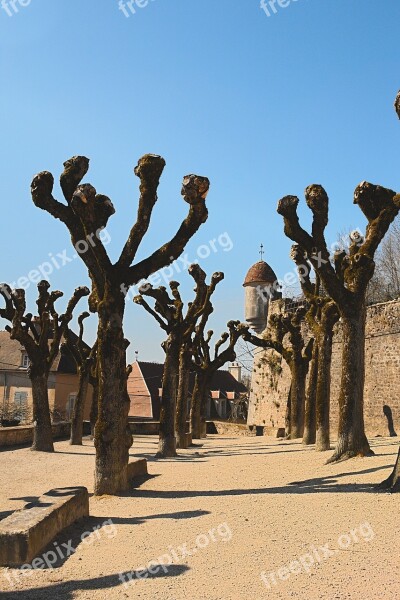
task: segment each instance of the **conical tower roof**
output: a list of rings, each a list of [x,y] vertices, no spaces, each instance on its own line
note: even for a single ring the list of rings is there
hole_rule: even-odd
[[[278,279],[272,268],[265,261],[261,260],[253,265],[249,270],[246,276],[243,286],[251,285],[255,283],[262,284],[272,284]]]

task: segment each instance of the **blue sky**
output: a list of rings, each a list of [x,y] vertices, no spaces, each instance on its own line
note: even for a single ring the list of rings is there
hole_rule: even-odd
[[[226,277],[216,293],[213,326],[220,332],[229,318],[243,319],[243,280],[248,267],[257,260],[260,242],[264,243],[267,259],[280,278],[294,268],[288,256],[290,243],[284,236],[281,218],[276,214],[276,201],[285,194],[302,195],[307,184],[322,183],[331,197],[328,239],[333,242],[340,230],[365,226],[364,218],[352,202],[354,187],[364,179],[398,189],[400,125],[391,106],[400,84],[398,30],[400,7],[398,0],[293,0],[268,18],[257,0],[152,0],[127,18],[116,0],[30,0],[15,1],[17,12],[7,3],[0,11],[1,127],[1,165],[2,236],[1,279],[12,283],[66,249],[70,257],[74,254],[65,227],[31,204],[29,188],[33,174],[48,169],[58,178],[65,160],[76,153],[88,156],[92,162],[86,180],[112,199],[117,211],[107,227],[111,239],[106,249],[116,260],[135,218],[138,190],[133,168],[140,156],[148,152],[161,154],[167,161],[150,230],[139,252],[140,259],[173,236],[187,210],[180,194],[182,175],[193,172],[210,177],[209,219],[186,249],[192,261],[201,245],[205,255],[212,239],[217,249],[201,262],[207,273],[224,270]],[[142,309],[129,302],[126,315],[126,335],[131,340],[130,359],[137,349],[142,360],[161,360],[162,331]],[[78,257],[50,275],[51,284],[69,296],[75,286],[87,283],[85,268]],[[179,277],[185,298],[190,299],[192,284],[184,273]],[[26,292],[33,311],[36,291],[32,284]],[[304,224],[309,224],[309,215],[303,201],[300,213]],[[88,339],[93,339],[97,320],[92,316]]]

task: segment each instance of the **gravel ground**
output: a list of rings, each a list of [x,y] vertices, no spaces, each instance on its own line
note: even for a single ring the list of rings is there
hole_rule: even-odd
[[[0,598],[10,600],[97,600],[135,598],[142,600],[254,600],[266,598],[313,600],[398,600],[400,596],[399,572],[400,568],[399,495],[379,494],[371,491],[371,485],[380,481],[389,474],[397,452],[398,440],[379,438],[373,441],[376,456],[328,466],[322,465],[326,457],[296,442],[261,438],[211,436],[175,460],[155,461],[156,441],[154,437],[136,437],[132,454],[149,458],[149,476],[123,497],[90,498],[90,517],[65,530],[55,541],[63,557],[51,568],[31,570],[0,569]],[[0,518],[54,487],[86,485],[91,493],[93,486],[94,450],[91,441],[85,440],[83,447],[71,447],[65,442],[56,443],[56,454],[47,455],[20,449],[1,453]],[[46,551],[54,550],[54,542]]]

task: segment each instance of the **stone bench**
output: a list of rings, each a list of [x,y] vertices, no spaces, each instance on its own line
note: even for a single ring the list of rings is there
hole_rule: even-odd
[[[15,446],[21,446],[33,443],[34,426],[30,425],[28,426],[6,427],[0,427],[0,448],[3,448]],[[69,437],[70,433],[70,422],[61,422],[59,423],[52,424],[53,439],[65,439]]]
[[[77,487],[75,488],[61,488],[51,490],[34,502],[28,504],[24,509],[16,511],[0,522],[0,566],[17,567],[29,563],[64,529],[79,519],[89,516],[89,499],[87,487]]]
[[[139,459],[134,459],[130,461],[127,468],[128,470],[128,480],[131,481],[138,477],[142,477],[148,474],[147,464],[147,460],[144,458],[137,458]]]

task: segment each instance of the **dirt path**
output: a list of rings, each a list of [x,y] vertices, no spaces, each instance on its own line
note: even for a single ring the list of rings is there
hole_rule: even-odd
[[[153,461],[157,441],[152,436],[135,439],[134,454],[148,456],[151,477],[123,497],[91,499],[91,518],[70,528],[55,540],[59,548],[73,548],[76,552],[59,560],[54,567],[23,572],[11,569],[0,569],[0,597],[9,600],[96,600],[133,598],[143,600],[258,600],[264,598],[314,600],[398,600],[400,596],[399,572],[400,568],[399,495],[371,493],[370,485],[384,479],[393,464],[399,443],[397,439],[378,439],[373,442],[377,457],[350,461],[334,466],[322,466],[325,456],[304,448],[298,442],[285,442],[264,438],[237,438],[213,436],[201,447],[183,452],[179,460]],[[72,448],[65,442],[57,443],[55,455],[43,455],[24,449],[1,453],[0,512],[3,516],[54,487],[85,485],[93,491],[93,445],[86,440],[83,448]],[[90,532],[92,536],[81,539],[82,534]]]

